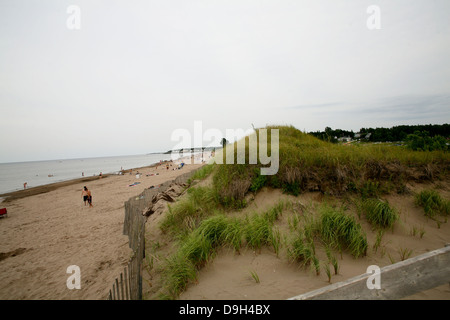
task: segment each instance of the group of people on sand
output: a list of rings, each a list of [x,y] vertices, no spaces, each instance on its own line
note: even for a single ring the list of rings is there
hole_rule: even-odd
[[[92,194],[90,190],[85,186],[84,186],[81,194],[85,205],[89,204],[89,207],[93,207],[92,202]]]

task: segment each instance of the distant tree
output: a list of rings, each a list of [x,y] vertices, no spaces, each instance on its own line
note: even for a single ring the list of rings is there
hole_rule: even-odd
[[[437,125],[433,125],[405,125],[395,126],[391,128],[380,128],[362,127],[359,131],[362,135],[362,139],[369,137],[365,140],[372,142],[401,141],[406,141],[410,134],[409,141],[422,151],[422,148],[439,148],[442,150],[448,147],[444,142],[446,138],[450,137],[450,124]],[[325,141],[333,142],[337,142],[336,137],[340,138],[346,136],[354,137],[353,131],[348,131],[340,129],[333,130],[331,127],[326,127],[324,131],[318,131],[309,133],[316,137]],[[421,134],[425,131],[426,135]],[[423,132],[418,135],[417,132]]]
[[[322,140],[324,140],[330,142],[336,143],[338,141],[335,138],[335,133],[331,127],[326,127],[325,130]]]
[[[448,149],[447,142],[445,138],[441,136],[437,135],[433,137],[430,136],[428,131],[415,131],[413,134],[409,134],[406,139],[406,143],[407,147],[413,150],[418,151],[425,151],[442,150],[447,151]]]

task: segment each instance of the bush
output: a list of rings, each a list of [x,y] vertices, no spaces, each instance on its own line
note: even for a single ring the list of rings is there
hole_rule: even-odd
[[[415,151],[427,151],[440,150],[447,151],[448,149],[447,142],[445,138],[441,136],[437,135],[438,136],[431,137],[427,131],[415,131],[414,134],[407,135],[406,143],[408,148]]]
[[[268,180],[266,175],[261,175],[258,173],[256,173],[256,176],[252,179],[251,184],[249,190],[253,192],[256,192],[266,185],[267,181]],[[259,172],[259,169],[255,170]]]

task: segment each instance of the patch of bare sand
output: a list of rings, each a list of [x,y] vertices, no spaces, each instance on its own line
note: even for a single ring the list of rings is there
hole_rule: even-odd
[[[222,249],[213,260],[199,272],[198,283],[189,285],[186,291],[180,295],[180,300],[203,299],[213,300],[240,299],[285,299],[329,285],[328,278],[323,268],[323,262],[327,260],[323,249],[318,243],[316,250],[322,265],[321,273],[317,276],[311,269],[300,268],[297,264],[289,263],[284,249],[277,257],[272,248],[265,248],[259,252],[255,252],[249,249],[241,251],[240,255],[230,250]],[[403,254],[411,249],[410,258],[442,247],[450,241],[450,223],[442,223],[439,228],[436,222],[425,217],[422,209],[415,206],[413,193],[425,188],[432,188],[436,185],[417,184],[408,186],[412,193],[405,195],[391,195],[383,197],[399,211],[400,217],[392,230],[388,230],[384,233],[380,246],[375,250],[373,246],[376,240],[376,233],[363,216],[358,220],[366,231],[369,244],[367,256],[356,259],[344,252],[341,256],[335,253],[339,263],[339,270],[338,275],[332,275],[331,283],[339,282],[366,272],[368,265],[375,265],[382,267],[401,260]],[[336,201],[331,198],[325,198],[318,193],[308,193],[295,197],[282,194],[280,190],[263,189],[241,214],[249,213],[253,211],[263,211],[271,207],[281,199],[290,199],[300,207],[308,208],[323,201]],[[405,299],[450,299],[450,286],[446,284],[439,287],[416,294]],[[287,222],[290,212],[286,210],[277,224],[280,229],[287,230]],[[448,184],[441,184],[438,191],[448,200],[449,194]],[[356,215],[354,206],[347,200],[342,200],[349,207],[349,211]],[[261,281],[257,283],[250,273],[255,271]],[[423,237],[419,236],[424,231]]]
[[[137,179],[135,174],[114,175],[91,181],[65,185],[45,193],[40,193],[2,203],[8,210],[8,217],[0,219],[0,252],[4,258],[0,259],[0,299],[105,299],[115,279],[122,271],[131,255],[128,243],[128,237],[123,235],[124,204],[130,197],[138,195],[146,188],[174,179],[179,175],[198,168],[201,164],[186,164],[182,170],[168,170],[164,167],[150,167],[137,169],[143,174]],[[70,265],[80,266],[81,276],[81,290],[69,290],[66,285],[66,280],[70,275],[65,272]],[[93,192],[93,208],[84,205],[81,196],[81,189],[85,185]],[[141,183],[130,187],[135,182]],[[145,176],[158,173],[159,175]]]

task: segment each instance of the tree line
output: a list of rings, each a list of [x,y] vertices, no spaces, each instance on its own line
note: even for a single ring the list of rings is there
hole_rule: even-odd
[[[427,125],[405,125],[395,126],[391,128],[361,128],[356,134],[352,129],[351,131],[326,127],[324,131],[308,132],[312,135],[323,140],[336,143],[340,137],[349,137],[353,139],[358,139],[365,140],[369,142],[387,142],[402,141],[409,147],[414,150],[448,150],[448,139],[450,136],[450,124],[437,125],[429,124]]]

